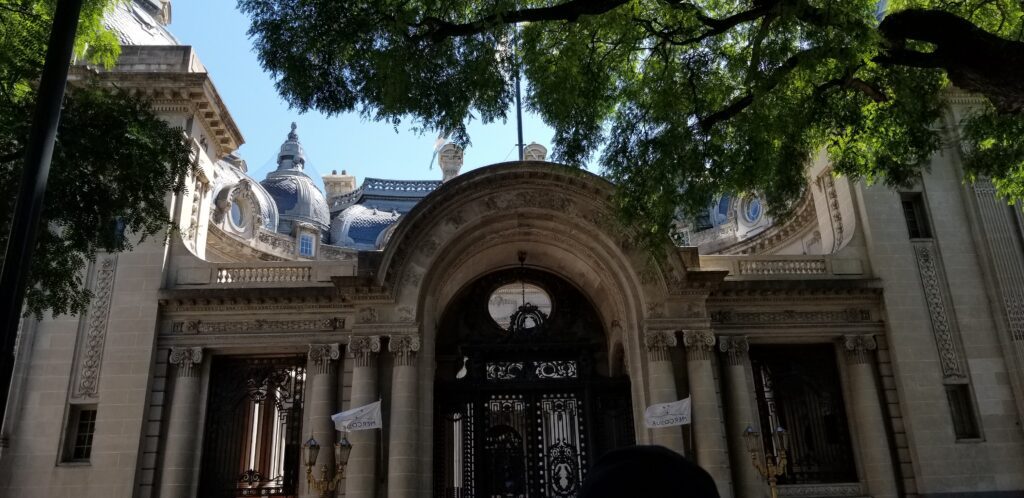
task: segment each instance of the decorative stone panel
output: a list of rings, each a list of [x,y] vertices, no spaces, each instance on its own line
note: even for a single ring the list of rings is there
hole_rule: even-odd
[[[71,398],[93,398],[98,396],[100,371],[102,363],[110,309],[112,299],[117,259],[117,255],[105,255],[97,262],[94,283],[92,290],[94,295],[87,314],[83,317],[84,327],[80,330],[75,359],[75,367],[73,371],[74,378]]]
[[[951,317],[949,312],[952,308],[948,296],[948,285],[943,272],[935,243],[930,240],[920,240],[912,242],[914,249],[933,333],[944,378],[948,380],[959,380],[967,377],[959,344],[959,336],[955,320]]]

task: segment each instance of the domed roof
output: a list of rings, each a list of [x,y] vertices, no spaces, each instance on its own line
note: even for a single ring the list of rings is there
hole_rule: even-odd
[[[331,244],[365,250],[378,249],[378,240],[380,236],[388,227],[397,222],[401,215],[396,211],[383,211],[360,204],[355,204],[345,209],[332,221],[330,229]]]
[[[334,199],[332,205],[333,220],[330,229],[330,244],[364,250],[380,249],[386,241],[387,228],[395,224],[419,202],[441,185],[442,181],[418,181],[366,178],[361,186],[354,191]]]
[[[296,124],[292,123],[291,130],[286,141],[282,144],[278,157],[278,169],[270,173],[261,183],[277,205],[280,220],[277,232],[290,235],[294,222],[304,222],[313,224],[323,231],[327,231],[330,221],[330,216],[325,196],[304,171],[305,158],[303,150],[296,133]]]

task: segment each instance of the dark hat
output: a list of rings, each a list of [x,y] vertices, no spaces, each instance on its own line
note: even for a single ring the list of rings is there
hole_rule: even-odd
[[[601,457],[590,471],[581,488],[578,498],[618,498],[633,497],[656,498],[720,498],[716,486],[708,472],[676,452],[660,446],[634,446],[610,451]]]

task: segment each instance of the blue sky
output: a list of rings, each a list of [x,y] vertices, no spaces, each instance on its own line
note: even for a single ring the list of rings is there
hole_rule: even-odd
[[[259,180],[276,167],[276,155],[292,121],[298,123],[298,133],[307,155],[307,171],[320,183],[319,175],[345,169],[360,182],[367,176],[396,179],[441,179],[441,173],[436,164],[429,170],[436,135],[419,135],[404,125],[396,132],[389,124],[366,121],[354,113],[330,118],[316,112],[301,114],[289,108],[276,92],[272,78],[262,70],[246,34],[249,24],[248,18],[236,10],[234,0],[174,0],[170,29],[183,44],[194,46],[246,141],[239,151],[248,164],[250,174]],[[509,122],[484,125],[475,120],[469,127],[472,145],[465,153],[463,172],[474,168],[517,158],[514,112],[509,112]],[[524,117],[524,142],[538,142],[550,149],[552,131],[537,116],[526,113]]]

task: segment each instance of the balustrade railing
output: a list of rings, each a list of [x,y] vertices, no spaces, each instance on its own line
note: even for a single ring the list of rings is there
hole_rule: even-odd
[[[220,268],[216,269],[216,284],[242,283],[271,283],[294,282],[312,282],[312,270],[310,266],[293,266],[291,267],[242,267]]]

